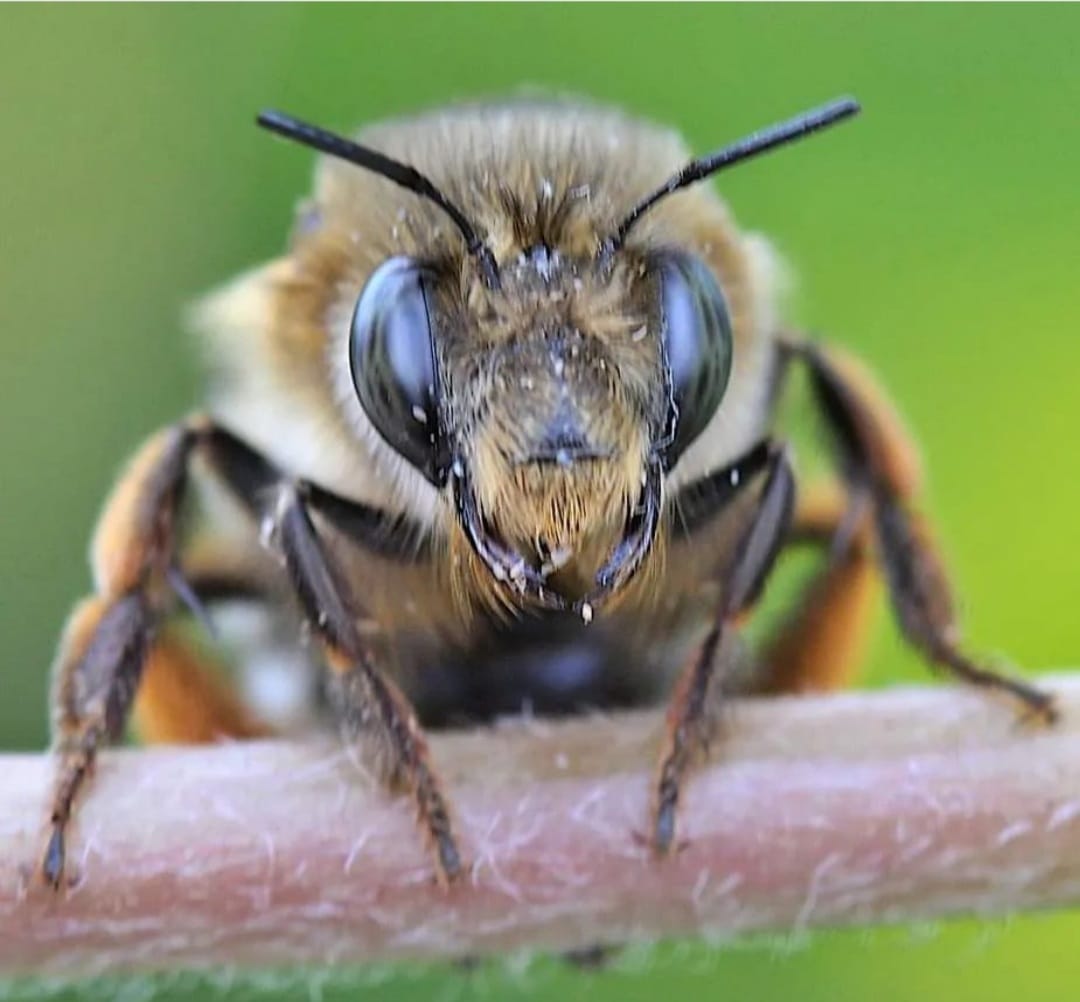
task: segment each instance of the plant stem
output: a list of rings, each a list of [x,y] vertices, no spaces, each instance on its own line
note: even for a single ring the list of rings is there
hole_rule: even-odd
[[[65,978],[160,969],[276,966],[458,957],[524,949],[566,949],[639,940],[915,920],[954,914],[997,914],[1080,902],[1080,680],[1056,679],[1064,720],[1051,730],[1019,725],[1010,708],[969,690],[942,688],[734,702],[706,764],[686,788],[679,830],[685,845],[670,859],[655,862],[635,834],[645,829],[652,760],[662,719],[656,714],[631,714],[548,724],[517,722],[492,730],[432,737],[432,748],[455,801],[461,844],[472,864],[464,881],[446,891],[438,887],[405,802],[376,791],[332,741],[121,750],[104,755],[73,830],[69,857],[76,882],[56,896],[33,877],[50,771],[45,756],[0,757],[0,977],[31,974]]]

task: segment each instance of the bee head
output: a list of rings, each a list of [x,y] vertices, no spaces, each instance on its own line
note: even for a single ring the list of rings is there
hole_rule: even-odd
[[[368,424],[397,455],[452,500],[461,534],[492,577],[543,605],[591,614],[593,605],[618,592],[640,567],[658,535],[665,476],[716,413],[728,384],[733,362],[732,320],[716,270],[683,241],[627,240],[640,218],[666,196],[726,167],[851,116],[858,106],[847,98],[749,137],[689,164],[629,207],[614,207],[605,232],[575,225],[577,189],[564,184],[553,196],[545,177],[532,206],[508,177],[451,176],[453,200],[420,171],[370,148],[274,112],[259,116],[261,125],[380,175],[423,198],[431,211],[420,217],[397,210],[412,236],[398,237],[395,222],[383,234],[398,246],[369,267],[351,315],[348,348],[352,384]],[[355,234],[374,255],[381,230]],[[433,213],[451,222],[461,240],[449,240]],[[487,189],[499,194],[475,207],[471,195]]]

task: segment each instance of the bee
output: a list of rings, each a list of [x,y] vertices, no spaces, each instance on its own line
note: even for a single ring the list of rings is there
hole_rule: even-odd
[[[525,708],[548,715],[669,700],[668,722],[656,762],[647,839],[658,856],[672,850],[686,775],[706,744],[718,693],[797,691],[841,685],[856,661],[875,573],[882,570],[902,633],[932,665],[962,680],[1006,694],[1041,719],[1055,716],[1047,694],[974,661],[962,649],[946,576],[918,506],[919,466],[912,440],[868,371],[846,353],[786,329],[779,315],[775,257],[765,239],[742,231],[704,178],[852,117],[859,105],[845,97],[693,160],[672,132],[590,104],[528,101],[459,107],[369,128],[354,141],[274,111],[257,118],[267,130],[321,152],[313,197],[301,205],[287,253],[211,295],[197,314],[215,365],[205,409],[152,436],[133,459],[105,506],[91,548],[94,592],[72,612],[53,668],[54,789],[40,872],[55,887],[65,874],[65,833],[100,746],[123,734],[131,716],[145,738],[191,742],[266,734],[268,725],[174,625],[188,609],[203,619],[214,604],[239,597],[298,616],[309,639],[323,705],[352,749],[389,788],[411,799],[439,881],[452,882],[467,865],[423,728],[480,721]],[[835,480],[798,490],[792,453],[773,427],[788,372],[803,368],[830,438]],[[814,545],[825,557],[786,618],[748,659],[738,636],[782,550]]]

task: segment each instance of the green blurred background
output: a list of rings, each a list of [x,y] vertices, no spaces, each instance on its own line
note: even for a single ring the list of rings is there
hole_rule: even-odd
[[[590,95],[678,125],[700,151],[839,93],[854,92],[866,109],[856,124],[723,177],[721,186],[743,224],[771,234],[800,276],[792,317],[860,351],[882,374],[920,435],[931,476],[930,502],[961,586],[969,634],[983,649],[1005,652],[1028,668],[1066,667],[1080,655],[1077,458],[1080,291],[1080,10],[1074,7],[935,8],[603,7],[6,8],[0,18],[0,226],[0,452],[5,470],[0,499],[0,747],[35,748],[45,742],[45,678],[56,633],[70,602],[89,584],[84,555],[92,520],[119,464],[143,436],[198,401],[198,360],[177,319],[194,295],[281,249],[294,201],[306,188],[312,157],[272,142],[250,124],[254,110],[272,104],[339,128],[453,99],[505,93],[527,85]],[[394,972],[363,984],[366,997],[385,999],[580,995],[626,1000],[684,991],[702,998],[1045,1000],[1072,997],[1080,980],[1080,917],[1061,915],[779,940],[719,949],[680,945],[631,956],[609,973],[583,976],[550,964],[521,973]],[[883,618],[867,684],[926,677]],[[212,982],[185,981],[161,991],[179,1000],[217,991]],[[352,980],[335,978],[323,987],[327,998],[352,996]],[[291,998],[307,982],[277,992]]]

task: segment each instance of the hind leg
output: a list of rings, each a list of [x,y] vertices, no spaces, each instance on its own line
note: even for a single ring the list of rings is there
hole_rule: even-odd
[[[148,651],[132,712],[133,727],[142,741],[153,744],[207,744],[226,739],[245,739],[270,736],[273,730],[261,722],[243,703],[219,670],[176,629],[166,629],[155,641]]]
[[[174,526],[187,475],[188,463],[200,430],[194,420],[168,429],[151,438],[141,449],[114,490],[100,520],[91,550],[96,594],[80,603],[71,614],[53,668],[52,727],[57,768],[50,809],[50,832],[42,864],[43,879],[56,888],[61,883],[65,864],[65,833],[79,793],[92,772],[98,749],[122,734],[136,692],[157,619],[168,600],[166,578],[173,563]]]
[[[913,502],[919,483],[918,463],[910,441],[888,401],[865,369],[849,355],[805,341],[790,341],[787,348],[806,364],[817,402],[832,434],[837,465],[850,496],[865,506],[896,617],[904,638],[922,653],[930,664],[958,679],[1011,697],[1025,712],[1049,721],[1056,717],[1052,697],[1032,685],[981,665],[963,651],[949,582],[926,521]]]

